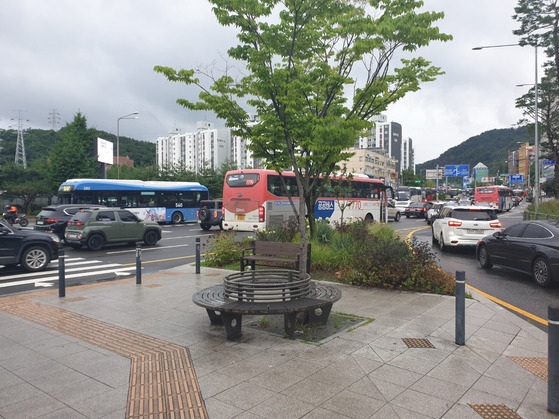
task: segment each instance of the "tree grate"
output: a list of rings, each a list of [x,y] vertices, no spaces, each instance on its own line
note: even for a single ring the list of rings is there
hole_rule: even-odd
[[[406,345],[410,348],[435,348],[435,347],[428,339],[422,338],[402,338],[402,339]]]
[[[507,357],[531,373],[542,379],[544,381],[548,382],[548,358],[520,357],[516,357],[511,356]]]
[[[504,404],[469,404],[482,418],[493,419],[522,419],[520,416]]]

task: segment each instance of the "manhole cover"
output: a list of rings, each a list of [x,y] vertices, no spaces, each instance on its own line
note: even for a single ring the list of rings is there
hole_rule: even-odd
[[[435,348],[435,347],[428,339],[422,338],[402,338],[402,339],[406,345],[410,348]]]
[[[331,312],[325,325],[315,324],[304,324],[299,316],[297,318],[296,330],[294,335],[294,339],[315,343],[321,343],[343,332],[350,331],[355,328],[374,321],[374,319],[351,315]],[[243,326],[285,337],[284,319],[284,315],[272,315],[270,316],[246,316],[248,320]]]
[[[523,419],[512,410],[506,406],[502,404],[469,404],[478,414],[484,418],[499,419]]]

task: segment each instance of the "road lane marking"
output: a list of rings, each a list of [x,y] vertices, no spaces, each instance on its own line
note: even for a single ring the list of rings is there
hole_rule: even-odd
[[[21,285],[32,284],[40,283],[50,281],[58,281],[58,275],[55,275],[51,277],[42,278],[38,278],[27,280],[12,282],[0,283],[0,288],[4,288]],[[106,270],[98,271],[94,272],[94,275],[100,275],[104,274],[111,273],[118,275],[122,272],[135,269],[132,267],[127,268],[123,267],[119,267],[121,268],[110,270]],[[83,272],[64,276],[66,279],[83,277]]]
[[[471,285],[466,284],[466,288],[467,287],[479,293],[494,302],[505,307],[522,315],[542,324],[548,327],[548,321],[545,320],[528,312],[499,299],[488,294],[471,286]]]

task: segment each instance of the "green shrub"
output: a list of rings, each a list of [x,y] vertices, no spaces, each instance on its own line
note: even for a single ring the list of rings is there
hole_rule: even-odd
[[[207,244],[204,244],[206,254],[205,259],[206,265],[210,267],[221,267],[228,264],[239,261],[244,247],[241,243],[235,242],[235,233],[232,231],[219,231],[214,234],[214,236],[209,238]]]
[[[269,227],[264,230],[256,232],[256,239],[262,241],[289,242],[293,242],[298,233],[297,221],[291,218],[285,226],[277,226]]]

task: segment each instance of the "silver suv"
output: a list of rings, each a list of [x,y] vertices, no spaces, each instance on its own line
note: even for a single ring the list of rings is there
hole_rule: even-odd
[[[449,247],[462,246],[470,246],[475,247],[480,239],[501,230],[502,225],[498,218],[494,209],[490,208],[474,206],[465,207],[463,206],[446,206],[441,209],[439,214],[433,219],[432,226],[433,244],[438,243],[442,252]]]

